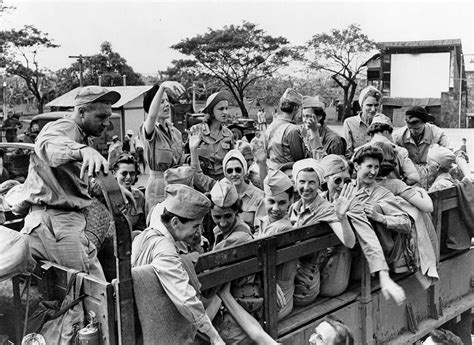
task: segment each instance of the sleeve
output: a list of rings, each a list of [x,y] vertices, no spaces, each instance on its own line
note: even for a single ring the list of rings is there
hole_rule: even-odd
[[[329,155],[330,154],[334,154],[342,156],[346,156],[346,150],[347,146],[346,141],[344,138],[340,137],[335,137],[330,139],[327,145],[326,153]]]
[[[412,224],[410,218],[407,213],[402,210],[398,207],[398,202],[393,195],[387,200],[379,200],[375,206],[377,212],[383,214],[384,220],[384,225],[386,229],[396,232],[403,233],[410,233]]]
[[[217,181],[210,177],[206,175],[200,170],[196,171],[194,175],[194,179],[193,183],[195,188],[199,191],[205,193],[205,192],[209,192],[216,183]]]
[[[301,136],[298,130],[294,129],[287,132],[288,139],[290,152],[295,162],[302,159],[306,158],[307,152],[305,148],[305,146]]]
[[[346,157],[351,157],[354,151],[354,144],[352,135],[352,131],[351,131],[347,121],[347,119],[346,119],[343,124],[343,132],[344,138],[346,142],[347,146],[347,150],[345,153]]]
[[[204,333],[213,326],[205,311],[203,304],[198,298],[195,290],[190,284],[188,276],[177,253],[162,253],[155,257],[152,263],[154,270],[158,277],[165,291],[178,310],[184,317],[195,325],[199,331]]]
[[[88,146],[74,141],[77,129],[75,124],[71,121],[55,121],[45,126],[36,139],[35,148],[36,154],[49,165],[53,168],[72,161],[81,161],[82,157],[79,150]]]
[[[444,132],[440,129],[439,128],[436,130],[440,131],[440,136],[438,142],[439,145],[445,147],[449,148],[449,143],[448,138]]]
[[[409,157],[408,152],[406,149],[400,150],[402,149],[401,147],[398,151],[400,156],[401,164],[401,168],[404,182],[405,181],[409,181],[415,183],[421,182],[420,181],[420,176],[413,162]]]

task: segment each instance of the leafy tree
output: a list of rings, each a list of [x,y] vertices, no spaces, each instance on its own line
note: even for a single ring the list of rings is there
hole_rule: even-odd
[[[356,91],[358,76],[365,67],[365,63],[377,48],[377,44],[361,31],[360,26],[356,24],[352,24],[343,30],[333,29],[328,33],[315,34],[307,44],[308,61],[311,67],[320,70],[328,71],[332,74],[332,78],[344,92],[344,113],[346,118],[351,115],[351,105]]]
[[[31,25],[26,25],[18,30],[15,29],[0,31],[0,46],[3,53],[0,57],[0,66],[5,66],[7,73],[19,76],[24,80],[29,91],[33,94],[37,101],[39,114],[43,112],[43,106],[46,100],[46,96],[51,73],[45,69],[40,67],[37,58],[38,53],[43,49],[60,47],[48,38],[48,34],[43,32]]]
[[[255,81],[271,75],[280,68],[287,65],[292,57],[296,56],[296,52],[290,47],[286,38],[282,37],[273,37],[267,34],[255,24],[244,21],[240,26],[233,25],[225,26],[221,29],[210,29],[204,34],[200,34],[192,38],[188,38],[172,46],[172,48],[188,56],[193,56],[201,71],[218,79],[226,86],[233,95],[241,110],[244,117],[249,117],[244,101],[245,92]]]

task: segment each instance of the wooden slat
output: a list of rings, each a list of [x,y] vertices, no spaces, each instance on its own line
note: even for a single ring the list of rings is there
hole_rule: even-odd
[[[204,290],[217,286],[221,285],[233,280],[258,272],[262,270],[259,264],[258,257],[253,258],[234,264],[217,268],[203,272],[198,275],[199,280],[201,283],[201,289]]]
[[[260,254],[263,265],[263,276],[264,298],[264,319],[266,331],[271,337],[276,338],[278,334],[278,315],[276,287],[277,274],[276,253],[276,245],[277,239],[273,237],[264,240],[262,243]]]

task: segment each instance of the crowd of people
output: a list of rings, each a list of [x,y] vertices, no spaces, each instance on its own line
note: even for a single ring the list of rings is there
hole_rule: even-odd
[[[234,246],[308,225],[327,223],[340,240],[340,244],[277,266],[277,290],[278,319],[286,317],[294,307],[308,305],[319,296],[333,297],[345,292],[351,279],[360,279],[363,258],[367,259],[371,274],[378,276],[383,296],[401,305],[406,297],[405,291],[390,277],[390,273],[414,272],[425,290],[438,280],[439,250],[458,250],[470,247],[470,234],[467,228],[449,233],[446,243],[439,243],[430,216],[434,206],[427,192],[462,184],[470,184],[471,175],[465,150],[452,151],[448,147],[448,139],[441,128],[427,122],[430,116],[423,107],[412,107],[405,112],[406,126],[395,131],[391,119],[380,112],[382,93],[372,86],[363,89],[359,95],[360,113],[345,120],[343,137],[326,126],[324,104],[317,95],[303,96],[293,89],[287,89],[280,99],[279,111],[268,128],[260,113],[259,130],[252,142],[236,141],[225,124],[229,106],[229,96],[225,91],[210,95],[202,112],[205,116],[202,122],[189,129],[186,153],[182,135],[170,121],[170,102],[185,90],[178,82],[167,81],[153,87],[144,97],[145,120],[135,139],[131,130],[122,143],[114,136],[107,160],[87,144],[88,136],[98,136],[108,125],[112,104],[119,100],[120,94],[98,86],[83,87],[77,94],[75,110],[70,119],[63,119],[47,124],[37,136],[27,179],[7,193],[6,200],[14,212],[26,215],[23,230],[35,258],[49,260],[105,280],[96,246],[85,233],[87,221],[84,210],[91,206],[94,198],[101,199],[93,177],[100,171],[114,173],[127,201],[127,215],[132,231],[132,267],[151,265],[165,292],[190,326],[188,336],[193,339],[196,331],[207,335],[213,344],[275,343],[260,327],[263,307],[262,281],[258,274],[235,280],[223,287],[201,293],[190,277],[194,277],[193,266],[200,254]],[[340,329],[343,335],[331,344],[353,344],[354,340],[349,330],[338,322],[327,319],[328,329]],[[150,169],[144,193],[133,186],[146,164]]]

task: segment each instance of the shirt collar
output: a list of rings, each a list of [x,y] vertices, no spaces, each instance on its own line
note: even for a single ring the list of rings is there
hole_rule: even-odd
[[[170,242],[172,242],[175,248],[178,249],[177,245],[175,240],[169,231],[166,227],[162,222],[159,222],[155,225],[154,230],[157,232],[161,234],[167,238]]]
[[[420,144],[422,143],[431,144],[433,140],[433,134],[431,129],[426,123],[425,125],[424,134]],[[407,126],[403,137],[403,142],[406,143],[411,143],[416,144],[411,134],[411,133]]]
[[[299,202],[298,200],[294,209],[297,215],[299,215],[304,213],[307,211],[311,213],[314,213],[316,209],[316,206],[320,204],[322,198],[321,197],[318,193],[315,198],[310,204],[305,206],[303,210],[303,202],[300,198]]]

